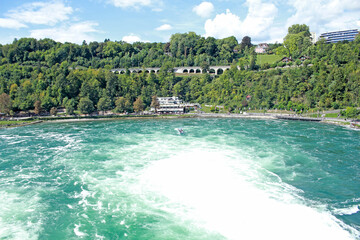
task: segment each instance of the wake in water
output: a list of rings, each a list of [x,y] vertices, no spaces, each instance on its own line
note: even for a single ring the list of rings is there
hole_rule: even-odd
[[[331,126],[277,121],[244,121],[224,119],[191,120],[97,122],[31,126],[21,129],[8,129],[0,134],[0,239],[165,239],[328,239],[359,239],[358,222],[360,201],[358,179],[360,170],[358,160],[360,143],[356,136],[357,132]],[[175,137],[174,126],[184,126],[186,133],[183,137]]]
[[[297,195],[297,190],[279,181],[274,182],[273,176],[266,176],[266,171],[259,174],[256,164],[238,157],[230,156],[225,152],[193,151],[193,152],[177,155],[171,158],[156,162],[147,168],[142,176],[141,184],[155,194],[167,197],[170,202],[184,205],[172,214],[182,218],[186,218],[204,227],[210,231],[216,231],[228,239],[353,239],[350,233],[343,229],[344,225],[327,211],[308,207],[305,200]],[[346,228],[350,231],[356,234],[356,229]],[[266,182],[271,178],[272,182]]]

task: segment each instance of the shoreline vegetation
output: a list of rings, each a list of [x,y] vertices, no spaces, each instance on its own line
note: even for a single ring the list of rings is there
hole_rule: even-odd
[[[202,37],[193,32],[172,35],[168,43],[140,43],[128,44],[124,42],[111,41],[84,43],[80,45],[68,43],[62,44],[50,39],[37,40],[30,38],[15,39],[12,44],[0,45],[0,117],[11,116],[23,122],[0,122],[0,126],[21,126],[36,121],[46,121],[80,119],[104,119],[149,117],[164,118],[165,116],[145,115],[152,109],[156,110],[158,96],[165,97],[174,96],[186,103],[193,103],[201,106],[201,112],[208,113],[198,117],[210,117],[272,118],[276,114],[288,114],[288,120],[296,120],[290,117],[305,116],[297,120],[322,121],[326,120],[356,127],[360,118],[360,33],[354,40],[328,44],[323,38],[314,44],[310,41],[310,28],[306,25],[295,24],[289,28],[282,44],[266,44],[266,53],[258,54],[255,50],[258,46],[252,45],[250,36],[244,36],[241,43],[234,37],[219,39]],[[188,107],[186,111],[194,112],[194,107]],[[180,76],[174,68],[180,68]],[[354,119],[352,124],[345,119]],[[237,115],[246,111],[247,115]],[[104,116],[106,112],[113,116]]]
[[[125,120],[146,119],[168,119],[191,118],[227,118],[250,119],[260,119],[264,120],[268,119],[279,120],[284,120],[311,121],[316,121],[322,123],[333,124],[335,125],[351,127],[355,129],[360,129],[360,123],[350,119],[332,118],[323,117],[319,118],[313,117],[307,117],[291,114],[258,113],[243,114],[233,113],[186,113],[188,114],[160,115],[156,114],[136,115],[107,115],[85,116],[52,117],[28,118],[19,119],[13,120],[4,120],[0,121],[0,129],[3,128],[19,127],[42,123],[57,123],[74,122],[97,121]]]

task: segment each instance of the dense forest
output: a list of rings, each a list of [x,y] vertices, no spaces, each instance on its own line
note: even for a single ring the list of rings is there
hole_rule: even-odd
[[[79,45],[71,43],[61,43],[48,39],[37,40],[29,38],[15,39],[12,44],[0,45],[0,112],[10,114],[20,111],[34,110],[38,113],[65,106],[69,114],[79,109],[82,113],[110,110],[117,112],[134,111],[134,103],[149,107],[153,96],[177,96],[188,102],[224,105],[229,109],[250,108],[274,109],[274,108],[303,110],[312,108],[335,109],[351,106],[360,107],[360,36],[353,42],[341,42],[334,44],[328,44],[321,40],[314,45],[310,41],[309,28],[305,25],[295,25],[290,27],[283,44],[271,44],[268,52],[290,57],[295,61],[286,64],[295,67],[281,68],[270,68],[277,66],[285,66],[282,62],[257,66],[255,53],[250,37],[244,37],[240,43],[233,37],[223,39],[205,38],[194,33],[174,34],[168,43],[129,43],[106,40],[100,43],[92,42]],[[176,66],[201,66],[205,68],[210,65],[232,65],[231,69],[218,76],[203,74],[176,75],[169,70]],[[144,72],[140,73],[115,74],[108,70],[119,67],[123,68],[136,67],[162,67],[158,74]],[[298,59],[302,56],[310,58],[304,62]]]

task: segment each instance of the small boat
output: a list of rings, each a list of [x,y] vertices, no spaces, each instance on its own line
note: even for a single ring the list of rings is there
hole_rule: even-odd
[[[175,128],[175,130],[177,130],[179,135],[180,135],[184,134],[184,130],[181,128]]]

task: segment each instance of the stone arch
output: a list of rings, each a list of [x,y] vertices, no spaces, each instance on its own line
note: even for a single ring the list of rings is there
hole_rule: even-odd
[[[138,70],[137,73],[142,73],[142,70]]]
[[[218,70],[217,68],[216,74],[221,74],[225,71],[221,68],[219,68]]]
[[[201,69],[196,69],[195,73],[201,73]]]
[[[183,73],[188,73],[188,71],[189,70],[185,69],[184,68]]]
[[[195,73],[195,70],[194,69],[190,69],[189,72],[190,73]]]
[[[145,73],[149,73],[149,70],[145,70]]]
[[[122,70],[118,73],[120,74],[124,74],[125,72],[126,71]]]
[[[151,70],[151,73],[156,73],[156,71],[155,70]]]
[[[216,73],[215,69],[211,68],[209,71],[210,74],[215,74]]]

